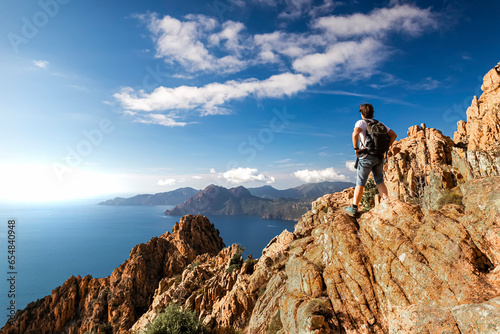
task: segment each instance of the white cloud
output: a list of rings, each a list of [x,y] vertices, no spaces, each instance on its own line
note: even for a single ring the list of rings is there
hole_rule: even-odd
[[[229,182],[235,184],[239,184],[254,181],[264,182],[268,184],[275,182],[275,178],[267,176],[263,174],[259,174],[258,169],[239,167],[220,174],[219,177]]]
[[[180,64],[187,70],[192,72],[199,71],[220,71],[228,73],[238,72],[247,66],[246,63],[238,58],[239,52],[239,32],[244,29],[244,25],[236,22],[228,22],[224,23],[222,32],[212,33],[216,28],[220,29],[219,23],[213,18],[203,15],[191,15],[185,16],[185,22],[167,15],[160,19],[155,15],[147,16],[141,16],[142,19],[148,21],[148,27],[153,34],[156,44],[156,57],[162,58],[167,62],[176,62]],[[227,49],[237,53],[235,54],[229,54],[219,58],[209,51],[206,46],[210,41],[214,44],[218,44],[222,39]]]
[[[407,88],[413,90],[433,90],[439,87],[441,83],[437,80],[430,78],[432,77],[428,77],[417,83],[413,84],[409,84],[408,83]]]
[[[49,62],[44,60],[33,60],[33,64],[38,67],[43,69],[47,69],[47,68],[49,64]]]
[[[384,59],[389,54],[384,49],[384,45],[380,42],[372,38],[367,38],[361,41],[352,41],[340,42],[333,45],[324,53],[317,53],[308,55],[298,59],[293,64],[293,68],[298,71],[312,76],[317,81],[324,77],[335,76],[342,78],[353,75],[354,73],[363,72],[365,77],[371,75],[377,63]]]
[[[142,115],[135,119],[134,118],[134,122],[142,123],[147,124],[153,124],[165,126],[170,127],[174,127],[178,126],[182,127],[186,125],[188,123],[184,122],[178,122],[176,121],[172,118],[162,114],[157,114],[149,113],[151,114]],[[130,116],[134,116],[138,113],[135,112],[127,111],[124,113]]]
[[[254,36],[254,43],[258,50],[260,60],[265,63],[270,62],[279,62],[279,54],[294,59],[315,52],[318,47],[323,47],[328,44],[328,39],[323,36],[319,35],[289,33],[281,31],[275,31],[275,32],[264,34],[258,34]]]
[[[408,34],[412,36],[417,36],[427,29],[431,28],[436,29],[438,25],[435,15],[428,9],[423,9],[410,5],[397,5],[393,7],[376,9],[367,15],[359,13],[347,16],[331,16],[319,18],[313,25],[316,28],[323,29],[333,36],[344,38],[360,36],[382,36],[392,31]]]
[[[190,110],[197,109],[203,115],[227,114],[229,110],[220,107],[227,102],[236,99],[241,99],[251,95],[262,98],[267,97],[280,98],[284,96],[289,96],[304,90],[309,83],[307,78],[301,74],[284,73],[276,75],[264,80],[259,80],[253,79],[242,81],[236,81],[232,80],[224,83],[212,83],[202,87],[186,86],[182,86],[174,88],[159,87],[149,94],[142,91],[136,92],[131,88],[124,88],[121,92],[113,95],[125,109],[137,111],[157,111],[187,109]]]
[[[202,177],[197,175],[193,176],[192,177],[192,178],[198,180],[202,179]]]
[[[309,11],[309,15],[312,17],[317,17],[333,11],[336,7],[341,6],[344,4],[343,2],[330,0],[324,0],[323,4],[314,7]]]
[[[351,171],[356,172],[357,170],[358,169],[354,168],[355,161],[346,161],[345,164],[346,168],[347,168]]]
[[[231,21],[226,21],[222,26],[223,30],[219,33],[213,34],[209,37],[209,40],[212,45],[219,45],[223,43],[226,49],[234,51],[237,56],[244,47],[241,42],[242,37],[240,33],[245,30],[246,26],[243,23]]]
[[[312,17],[322,14],[328,13],[332,11],[335,7],[342,4],[341,2],[335,2],[331,0],[323,0],[322,4],[316,6],[314,5],[315,1],[313,0],[253,0],[263,5],[279,8],[277,9],[281,12],[278,15],[279,18],[287,20],[291,20],[300,18],[304,13],[308,13]]]
[[[175,184],[176,183],[176,179],[170,178],[169,179],[159,180],[158,180],[157,184],[161,186],[170,186]]]
[[[286,6],[284,11],[277,16],[280,18],[291,19],[295,19],[300,17],[301,16],[303,12],[305,12],[309,11],[312,6],[313,0],[282,0],[285,2],[285,6]]]
[[[282,98],[302,92],[314,85],[327,81],[365,79],[377,73],[380,63],[387,60],[392,53],[386,37],[391,33],[397,33],[418,36],[426,30],[438,28],[437,17],[430,9],[421,9],[413,5],[397,4],[391,7],[376,9],[367,14],[356,14],[345,16],[333,15],[314,19],[310,22],[311,30],[304,33],[277,31],[251,36],[242,22],[228,21],[220,24],[213,18],[202,15],[187,15],[181,20],[167,15],[160,19],[156,14],[138,16],[147,23],[156,43],[156,56],[175,66],[181,65],[191,75],[200,72],[220,74],[235,73],[254,65],[278,64],[280,73],[264,78],[239,78],[222,82],[211,82],[197,86],[158,87],[151,92],[127,87],[113,95],[121,107],[136,115],[132,115],[135,122],[168,126],[184,126],[189,124],[183,121],[191,112],[200,116],[232,114],[226,103],[250,97],[263,98]],[[326,0],[317,8],[312,0],[263,0],[264,4],[288,8],[288,13],[317,9],[321,13],[339,4]],[[434,80],[427,80],[413,88],[434,89],[439,83]],[[177,72],[178,77],[183,75],[181,70]]]
[[[303,170],[299,170],[293,173],[292,175],[307,183],[311,183],[329,181],[346,180],[347,178],[346,176],[341,174],[332,167],[321,170],[311,170],[307,169]]]

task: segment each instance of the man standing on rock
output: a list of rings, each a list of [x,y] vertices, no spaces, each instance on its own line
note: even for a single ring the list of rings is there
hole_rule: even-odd
[[[357,216],[358,209],[369,174],[372,172],[374,180],[379,192],[383,199],[387,198],[388,194],[387,188],[384,182],[383,173],[384,155],[397,137],[396,133],[384,124],[373,119],[374,109],[371,104],[366,103],[360,106],[360,112],[363,119],[356,122],[352,135],[352,140],[355,152],[358,158],[357,165],[357,177],[355,190],[352,205],[343,208],[344,212],[353,217]]]

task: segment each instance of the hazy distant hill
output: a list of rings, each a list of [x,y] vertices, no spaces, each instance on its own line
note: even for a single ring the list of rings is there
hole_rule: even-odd
[[[180,188],[169,192],[158,193],[153,195],[149,194],[144,194],[138,195],[128,198],[117,197],[111,200],[109,200],[99,203],[99,205],[112,205],[119,206],[136,205],[140,206],[163,205],[177,205],[184,202],[195,195],[201,191],[188,187],[184,188]]]
[[[268,185],[256,188],[248,188],[248,189],[252,195],[264,198],[273,199],[280,198],[303,199],[315,199],[326,194],[338,192],[350,187],[356,186],[355,184],[350,182],[344,182],[336,181],[334,182],[325,182],[304,184],[300,186],[283,190],[279,190]]]
[[[301,200],[291,199],[265,199],[252,195],[249,190],[241,186],[229,189],[214,185],[210,185],[201,192],[171,210],[168,210],[164,213],[168,215],[181,216],[187,214],[218,215],[254,215],[269,219],[298,220],[310,207],[310,202]]]
[[[261,213],[269,204],[272,200],[254,196],[245,188],[241,186],[229,189],[220,186],[210,185],[208,187],[183,203],[176,206],[174,209],[165,211],[167,215],[181,216],[187,214],[196,214],[229,215],[261,215]]]

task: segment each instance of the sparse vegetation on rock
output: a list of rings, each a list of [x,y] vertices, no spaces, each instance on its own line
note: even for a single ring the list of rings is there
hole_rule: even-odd
[[[160,313],[151,323],[147,325],[144,334],[197,334],[208,333],[203,326],[198,320],[196,313],[188,309],[181,309],[180,305],[173,303],[165,308],[164,312]]]

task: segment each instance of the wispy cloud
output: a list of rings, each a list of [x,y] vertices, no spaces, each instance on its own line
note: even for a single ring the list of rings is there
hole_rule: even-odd
[[[146,124],[153,124],[166,126],[171,127],[176,127],[178,126],[182,127],[188,124],[189,123],[183,122],[177,122],[175,119],[162,114],[154,114],[150,113],[139,117],[134,120],[134,122],[136,122]],[[129,111],[126,113],[130,116],[134,116],[137,114]]]
[[[198,73],[235,74],[256,65],[280,64],[280,73],[264,78],[238,78],[221,82],[213,82],[198,86],[158,87],[149,93],[128,87],[115,94],[115,98],[124,109],[138,113],[133,118],[135,122],[160,124],[166,126],[185,126],[184,118],[193,113],[202,116],[228,114],[233,112],[226,107],[228,102],[252,97],[259,98],[284,98],[306,91],[314,93],[358,96],[381,99],[390,103],[411,104],[391,98],[338,91],[328,91],[310,90],[317,84],[331,81],[364,79],[376,74],[380,65],[393,55],[387,36],[397,33],[416,38],[426,31],[439,28],[436,16],[430,9],[423,9],[407,4],[398,4],[391,7],[376,9],[367,14],[355,14],[346,16],[332,15],[310,19],[310,31],[298,33],[279,30],[265,34],[250,35],[243,23],[231,21],[220,23],[215,19],[204,15],[188,15],[181,19],[166,16],[159,18],[157,14],[137,16],[145,22],[152,33],[156,49],[156,57],[163,59],[167,64],[180,65],[190,76]],[[288,15],[305,12],[314,8],[312,0],[265,0],[266,5],[286,5]],[[421,84],[421,89],[432,89],[437,83],[431,79]],[[330,1],[324,1],[323,6],[336,6]]]
[[[170,178],[166,179],[160,180],[157,182],[158,185],[163,186],[170,186],[175,184],[176,183],[176,179]]]
[[[37,67],[43,69],[47,69],[47,68],[49,64],[49,62],[44,60],[33,60],[33,64]]]
[[[387,8],[376,9],[367,15],[358,13],[346,16],[332,16],[319,18],[314,24],[314,27],[323,29],[333,36],[340,38],[346,38],[364,36],[372,36],[383,37],[391,32],[407,34],[411,36],[420,36],[425,30],[438,28],[438,21],[436,15],[432,13],[430,9],[421,9],[412,5],[405,4]]]
[[[385,102],[390,103],[409,106],[414,107],[418,107],[417,105],[406,101],[392,98],[379,95],[368,94],[356,93],[346,91],[338,90],[309,90],[306,92],[316,94],[336,95],[349,96],[360,97],[364,98],[369,99],[381,100]]]

